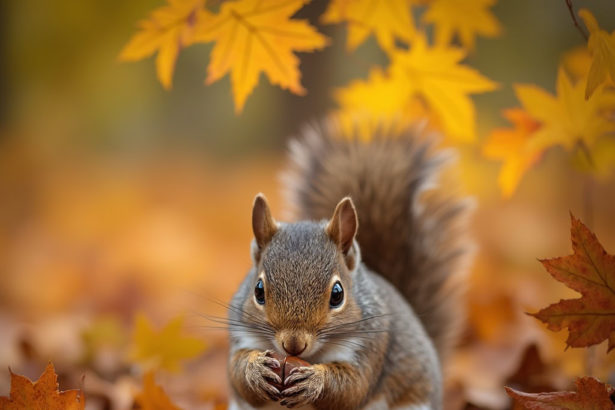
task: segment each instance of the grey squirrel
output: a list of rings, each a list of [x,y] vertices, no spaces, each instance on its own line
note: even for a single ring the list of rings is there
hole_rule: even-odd
[[[449,156],[443,151],[435,152],[431,142],[417,129],[393,138],[376,137],[370,141],[342,137],[333,122],[308,129],[290,145],[290,167],[286,174],[286,188],[298,222],[284,223],[274,220],[264,195],[259,194],[254,201],[252,219],[254,238],[251,249],[253,265],[231,301],[229,309],[230,351],[228,372],[231,386],[230,409],[299,407],[321,409],[440,409],[442,405],[442,365],[458,333],[462,307],[460,277],[469,255],[464,225],[468,203],[433,189],[436,177]],[[275,352],[303,359],[312,365],[295,368],[283,381],[275,371],[281,364],[274,356]],[[273,385],[290,385],[282,391]]]

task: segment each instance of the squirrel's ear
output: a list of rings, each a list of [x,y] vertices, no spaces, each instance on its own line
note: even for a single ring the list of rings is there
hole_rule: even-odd
[[[357,232],[358,226],[358,221],[354,205],[350,197],[345,197],[337,205],[333,215],[326,228],[326,231],[329,236],[338,246],[344,255],[346,255],[352,246],[354,238]]]
[[[257,244],[259,248],[263,248],[271,239],[278,230],[278,226],[271,214],[270,208],[264,195],[259,192],[256,197],[254,202],[252,216],[252,224],[254,236]]]

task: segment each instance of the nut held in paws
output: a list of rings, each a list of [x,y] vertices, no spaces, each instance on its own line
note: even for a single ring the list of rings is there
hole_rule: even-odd
[[[273,353],[272,357],[276,359],[280,362],[280,369],[272,369],[281,379],[283,383],[286,378],[290,373],[293,368],[299,367],[310,366],[311,364],[297,357],[293,356],[284,356],[277,353]],[[270,383],[280,391],[282,391],[286,388],[291,386],[289,385],[279,384],[275,382]]]

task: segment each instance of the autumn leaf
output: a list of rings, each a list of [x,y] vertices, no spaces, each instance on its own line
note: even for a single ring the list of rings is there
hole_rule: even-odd
[[[572,225],[571,232],[573,255],[551,259],[541,260],[542,264],[555,279],[565,284],[572,289],[581,293],[582,298],[563,300],[531,315],[546,323],[548,328],[553,331],[558,331],[566,327],[570,330],[566,345],[573,347],[585,347],[600,343],[605,340],[609,339],[608,352],[615,347],[615,256],[608,254],[599,242],[596,236],[583,224],[571,214]]]
[[[149,371],[143,375],[143,390],[136,395],[135,400],[141,410],[179,410],[180,408],[173,404],[170,399],[166,394],[162,387],[155,384],[155,376],[153,371]]]
[[[578,391],[574,392],[567,391],[563,392],[537,393],[526,393],[517,391],[508,387],[505,387],[507,394],[518,404],[528,409],[541,410],[613,410],[613,405],[610,396],[615,390],[612,386],[607,385],[592,377],[585,377],[576,379],[575,384]]]
[[[367,80],[355,80],[345,87],[336,90],[334,96],[341,108],[335,112],[335,117],[340,125],[342,133],[347,136],[358,136],[364,140],[369,140],[378,132],[388,135],[397,135],[409,127],[415,120],[428,118],[429,114],[423,104],[416,98],[409,98],[408,93],[404,83],[400,84],[390,78],[379,68],[375,68],[370,71]]]
[[[169,322],[164,328],[157,332],[153,328],[145,316],[139,314],[136,318],[133,340],[133,345],[132,358],[141,363],[147,368],[161,368],[173,371],[180,370],[179,361],[195,357],[205,349],[205,343],[199,339],[182,335],[183,318],[179,317]]]
[[[498,21],[494,15],[487,9],[495,3],[495,0],[435,0],[429,3],[429,8],[423,15],[422,19],[426,22],[434,24],[435,30],[435,43],[438,45],[448,45],[456,34],[464,47],[468,49],[474,49],[476,35],[482,35],[488,37],[494,37],[500,34],[501,29]]]
[[[305,4],[307,0],[298,0],[294,1],[280,0],[264,2],[257,0],[228,1],[221,5],[219,13],[205,26],[200,27],[195,37],[199,41],[215,41],[215,45],[211,53],[206,84],[212,84],[230,71],[236,113],[241,112],[247,98],[258,83],[260,73],[264,72],[271,82],[298,95],[304,95],[306,91],[300,83],[299,59],[293,51],[312,51],[323,48],[329,41],[305,20],[289,19],[293,14]]]
[[[465,52],[459,48],[447,47],[428,47],[424,36],[418,35],[408,51],[397,51],[392,54],[391,78],[397,81],[402,90],[406,89],[409,94],[418,96],[424,99],[433,112],[437,114],[446,133],[457,140],[469,142],[475,139],[475,109],[473,103],[468,94],[486,92],[495,89],[497,85],[473,69],[459,63],[465,56]]]
[[[180,49],[194,43],[193,35],[196,27],[205,24],[210,15],[203,7],[205,0],[168,0],[168,5],[159,8],[151,12],[149,19],[138,22],[139,30],[122,50],[119,56],[119,61],[137,61],[150,56],[158,50],[156,61],[157,75],[159,80],[166,90],[171,88],[174,68]]]
[[[507,198],[511,196],[525,172],[539,160],[542,152],[529,149],[527,143],[534,133],[541,125],[530,117],[524,110],[516,108],[505,110],[502,115],[513,124],[513,128],[499,128],[492,131],[483,147],[483,154],[486,158],[503,160],[503,164],[498,177],[498,184],[503,196]]]
[[[11,385],[9,397],[0,397],[0,410],[25,409],[74,410],[85,409],[85,398],[83,394],[80,390],[75,390],[59,391],[57,379],[53,364],[50,362],[43,373],[37,381],[33,382],[23,376],[15,374],[11,372]]]
[[[347,42],[347,50],[352,51],[365,41],[370,34],[374,34],[381,48],[386,51],[393,51],[396,38],[409,43],[415,35],[415,29],[411,9],[412,1],[406,0],[332,0],[320,20],[323,24],[329,24],[346,22],[348,27]]]
[[[582,45],[574,48],[566,52],[563,56],[561,65],[574,81],[581,79],[586,79],[589,72],[589,69],[592,63],[592,57],[586,45]]]
[[[541,128],[535,133],[530,142],[532,150],[539,151],[560,144],[570,150],[581,142],[590,148],[597,139],[606,134],[615,131],[615,121],[609,119],[605,112],[615,107],[615,93],[604,90],[599,90],[586,100],[584,96],[584,81],[578,81],[573,84],[564,70],[559,69],[556,90],[558,95],[554,96],[534,85],[516,85],[515,90],[517,97],[528,114],[541,124]]]
[[[578,13],[583,20],[590,33],[588,41],[588,47],[593,56],[593,60],[588,74],[587,83],[585,90],[585,98],[588,99],[601,84],[608,82],[610,75],[610,81],[612,85],[615,80],[615,31],[609,35],[605,30],[600,29],[596,19],[590,11],[586,9],[581,9]]]

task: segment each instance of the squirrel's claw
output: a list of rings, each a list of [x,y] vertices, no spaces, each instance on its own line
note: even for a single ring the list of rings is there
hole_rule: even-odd
[[[281,385],[282,380],[270,367],[271,365],[279,367],[279,362],[275,359],[267,356],[267,352],[260,352],[253,356],[246,369],[246,379],[251,389],[257,396],[266,401],[270,400],[275,401],[279,401],[281,393],[276,387],[270,384],[268,380],[271,380]]]
[[[311,404],[315,402],[321,394],[324,388],[324,370],[317,364],[312,366],[300,367],[293,369],[285,380],[285,386],[291,383],[295,383],[281,392],[283,398],[280,404],[289,408],[301,405]]]

